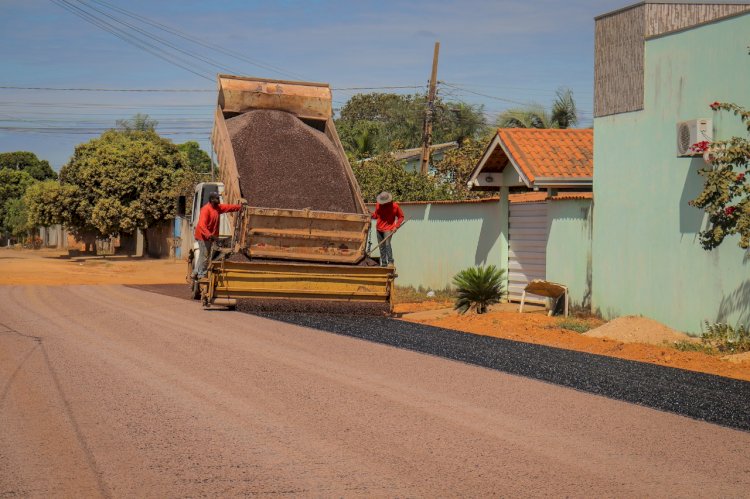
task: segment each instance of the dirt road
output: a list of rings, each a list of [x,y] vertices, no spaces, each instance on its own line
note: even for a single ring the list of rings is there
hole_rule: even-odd
[[[0,496],[233,496],[247,494],[282,496],[482,496],[491,495],[742,496],[750,489],[750,434],[483,368],[233,312],[206,312],[191,302],[120,286],[0,286]]]

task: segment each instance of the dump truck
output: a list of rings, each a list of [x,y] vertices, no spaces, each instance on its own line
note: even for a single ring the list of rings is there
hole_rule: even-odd
[[[200,208],[208,202],[208,195],[213,191],[219,192],[223,203],[239,203],[247,197],[247,203],[240,211],[221,215],[218,249],[211,255],[206,279],[195,280],[193,276],[198,260],[198,243],[194,244],[188,255],[188,279],[194,298],[201,299],[204,307],[221,306],[233,308],[239,299],[316,300],[382,304],[390,311],[395,270],[374,265],[366,255],[371,219],[337,133],[332,116],[331,90],[328,84],[251,78],[228,75],[218,75],[218,98],[211,141],[218,165],[219,182],[206,182],[197,185],[193,197],[190,236],[197,224]],[[307,126],[325,134],[342,162],[348,191],[354,201],[353,213],[256,205],[252,196],[243,193],[240,185],[268,180],[263,178],[241,179],[236,158],[246,151],[236,151],[227,126],[227,120],[255,110],[272,110],[290,113]],[[286,168],[284,163],[270,156],[264,166],[269,171]],[[253,147],[252,137],[243,147]],[[309,164],[313,170],[321,165]]]

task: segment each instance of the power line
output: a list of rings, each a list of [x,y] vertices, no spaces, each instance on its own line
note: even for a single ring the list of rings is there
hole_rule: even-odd
[[[94,103],[88,102],[84,103],[76,102],[61,103],[51,102],[30,102],[8,101],[0,101],[0,106],[18,107],[19,106],[55,108],[71,108],[75,109],[82,108],[96,108],[119,109],[143,109],[147,108],[151,109],[168,108],[215,108],[215,104],[132,104],[126,105],[103,103]]]
[[[151,39],[183,54],[201,61],[220,70],[227,71],[231,73],[237,73],[237,70],[219,64],[197,53],[187,51],[173,44],[165,38],[153,34],[132,24],[122,20],[112,15],[93,6],[89,5],[82,1],[78,0],[78,3],[85,6],[94,11],[119,24],[137,32]]]
[[[478,92],[473,91],[456,85],[444,82],[440,82],[442,84],[460,91],[471,94],[504,102],[506,102],[523,106],[539,106],[547,110],[551,109],[550,108],[537,103],[525,102],[494,96]],[[577,110],[577,113],[582,115],[585,114],[589,115],[592,111],[584,110]]]
[[[28,90],[49,91],[79,91],[102,92],[136,92],[147,93],[152,92],[156,93],[160,92],[179,93],[215,93],[216,89],[153,89],[145,88],[141,89],[135,88],[101,88],[65,87],[41,87],[0,85],[0,89]],[[403,89],[421,89],[425,86],[412,85],[407,86],[384,86],[362,87],[331,87],[331,90],[336,91],[382,90]]]
[[[122,14],[172,34],[192,43],[209,48],[256,66],[279,74],[296,78],[305,78],[297,74],[285,70],[276,66],[256,60],[251,59],[244,55],[216,44],[211,43],[189,35],[184,32],[135,13],[101,0],[90,0],[100,5],[105,6]]]
[[[213,82],[213,78],[198,72],[189,67],[192,61],[187,61],[173,54],[165,55],[163,49],[148,42],[139,40],[123,30],[115,26],[92,15],[86,11],[75,6],[64,0],[50,0],[51,2],[91,24],[92,24],[126,42],[148,52],[157,57],[171,64],[179,67],[195,75]]]
[[[50,87],[30,87],[3,85],[0,89],[29,90],[54,91],[79,91],[102,92],[127,92],[156,93],[160,92],[177,93],[206,93],[211,92],[215,93],[216,89],[133,89],[135,88],[127,89],[88,88],[72,88]]]
[[[405,89],[421,89],[425,88],[424,85],[410,85],[408,86],[389,86],[367,87],[332,87],[332,90],[341,91],[348,91],[371,90],[382,90]]]
[[[555,95],[555,91],[545,90],[547,89],[512,86],[480,84],[470,83],[448,82],[444,82],[458,87],[469,88],[487,88],[511,90],[520,90],[530,92],[536,92],[548,95]],[[585,91],[581,94],[587,95],[592,94],[592,91]]]
[[[528,103],[520,101],[499,97],[477,92],[455,85],[449,83],[443,82],[439,82],[444,85],[464,92],[491,99],[509,103],[521,105],[528,105]]]

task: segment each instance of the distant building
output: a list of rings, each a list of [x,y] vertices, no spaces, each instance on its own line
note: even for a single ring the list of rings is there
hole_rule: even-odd
[[[421,163],[422,147],[414,148],[395,151],[389,154],[398,161],[404,161],[404,168],[406,171],[419,172],[421,168]],[[436,162],[441,161],[444,157],[446,152],[458,148],[459,144],[455,141],[446,143],[436,144],[431,146],[431,162]],[[366,162],[371,158],[367,158],[360,161]]]

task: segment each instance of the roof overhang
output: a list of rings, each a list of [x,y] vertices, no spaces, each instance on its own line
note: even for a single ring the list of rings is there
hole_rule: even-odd
[[[502,173],[509,162],[518,174],[519,181],[529,188],[533,188],[533,183],[516,162],[501,139],[498,133],[496,133],[474,169],[467,183],[470,190],[477,191],[498,191],[503,184],[502,177]],[[493,165],[492,169],[486,168],[490,160],[499,148],[506,160],[503,166],[498,169],[497,165]]]
[[[589,187],[593,185],[593,177],[570,177],[566,178],[558,177],[536,177],[533,183],[534,186],[540,188],[559,188],[568,187],[572,188],[577,187]]]

